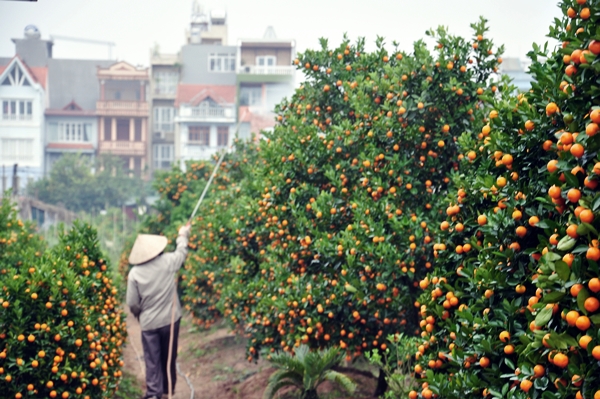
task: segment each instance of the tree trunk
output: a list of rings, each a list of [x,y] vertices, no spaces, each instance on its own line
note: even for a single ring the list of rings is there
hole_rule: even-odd
[[[379,397],[383,397],[388,388],[388,384],[386,378],[385,372],[381,369],[379,371],[378,383],[375,391],[374,396]]]
[[[310,389],[306,391],[305,390],[302,396],[302,399],[319,399],[316,389]]]

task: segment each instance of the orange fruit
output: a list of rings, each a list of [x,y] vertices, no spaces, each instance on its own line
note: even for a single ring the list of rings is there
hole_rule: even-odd
[[[599,346],[595,346],[592,350],[592,355],[596,360],[600,360],[600,344]]]
[[[539,378],[545,375],[545,367],[542,365],[539,364],[535,366],[533,372],[534,370],[534,377]]]
[[[596,293],[600,291],[600,279],[596,278],[592,278],[588,283],[588,287],[592,292]]]
[[[520,389],[524,391],[525,392],[529,392],[529,391],[533,385],[533,383],[529,380],[525,379],[521,381],[520,385]]]
[[[548,172],[553,173],[558,170],[558,161],[556,160],[550,160],[547,164],[547,168]],[[552,142],[550,142],[550,147],[552,144]]]
[[[584,145],[578,144],[580,143],[576,143],[572,145],[570,149],[570,153],[577,158],[581,158],[584,154],[585,150],[583,146]]]
[[[554,357],[553,359],[554,363],[557,367],[563,368],[567,367],[569,363],[569,359],[568,358],[565,354],[559,353],[557,353]]]
[[[519,226],[516,228],[516,232],[517,236],[522,238],[523,237],[527,234],[527,228],[523,226]]]
[[[582,316],[579,316],[576,321],[576,327],[581,330],[584,331],[588,330],[591,326],[591,322],[589,318],[586,316]]]
[[[587,345],[588,347],[589,342],[591,342],[593,338],[592,337],[587,335],[583,335],[579,340],[579,344],[582,349],[587,350]]]
[[[575,326],[578,318],[580,317],[579,313],[576,311],[569,311],[566,316],[566,320],[569,326]]]
[[[500,340],[505,343],[509,341],[511,337],[511,334],[507,331],[502,331],[499,335]]]
[[[599,249],[595,247],[589,247],[586,253],[586,258],[590,260],[596,261],[600,260],[600,249]]]
[[[593,297],[590,297],[586,299],[584,303],[584,307],[588,312],[592,313],[597,311],[600,307],[600,302],[597,298]]]
[[[569,201],[573,203],[577,203],[580,200],[581,196],[581,191],[576,188],[571,188],[567,193],[567,197]]]
[[[593,122],[586,126],[586,134],[589,136],[595,136],[600,130],[600,129],[599,125]]]
[[[582,210],[579,216],[579,217],[582,222],[588,223],[592,223],[594,219],[594,215],[592,211],[588,209],[583,209],[585,210]]]
[[[573,297],[577,297],[580,291],[583,287],[583,285],[578,283],[579,284],[574,284],[570,289],[570,293],[572,296]]]
[[[487,219],[486,215],[479,215],[477,221],[480,226],[482,226],[486,224],[487,223]]]
[[[590,118],[594,123],[599,124],[600,124],[600,109],[593,109],[590,114]],[[598,47],[600,48],[600,42],[597,42]]]
[[[553,185],[548,189],[548,193],[550,197],[555,199],[560,198],[561,198],[561,189],[555,185]]]
[[[482,368],[485,368],[489,367],[490,363],[490,362],[489,358],[485,357],[482,357],[479,362],[479,363]]]

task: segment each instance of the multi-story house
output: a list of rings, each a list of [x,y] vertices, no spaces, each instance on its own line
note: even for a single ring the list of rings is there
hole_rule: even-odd
[[[175,100],[180,73],[179,60],[179,55],[175,54],[161,54],[157,51],[151,52],[151,75],[149,95],[149,101],[151,105],[150,120],[150,127],[151,133],[150,140],[151,146],[149,149],[152,161],[151,166],[153,170],[169,169],[174,160],[175,151],[174,147],[175,139],[174,135],[175,129],[174,118],[175,120]]]
[[[177,155],[179,160],[197,159],[206,160],[219,150],[228,148],[232,144],[232,139],[235,135],[236,116],[235,97],[235,86],[200,85],[180,84],[175,104],[179,111],[176,120],[176,140],[179,151]]]
[[[150,177],[145,173],[148,161],[148,126],[149,108],[146,99],[146,88],[149,80],[148,69],[139,69],[125,62],[118,62],[106,68],[98,67],[97,75],[100,85],[100,97],[96,105],[96,114],[99,118],[99,137],[98,154],[112,154],[122,157],[124,168],[129,169],[134,176]]]
[[[238,58],[237,72],[238,102],[240,122],[240,138],[247,139],[252,132],[257,137],[261,130],[269,130],[275,125],[275,121],[273,112],[275,105],[285,97],[293,93],[295,81],[295,68],[291,63],[295,56],[295,40],[277,39],[273,27],[268,27],[262,39],[243,39],[238,42]]]
[[[71,152],[83,154],[93,159],[98,148],[98,118],[96,114],[96,104],[99,98],[99,87],[97,72],[97,67],[108,68],[115,61],[101,60],[82,60],[50,59],[48,64],[49,76],[49,104],[45,112],[45,174],[51,170],[52,166],[63,154]]]
[[[227,33],[226,14],[220,10],[206,13],[195,2],[188,37],[188,43],[182,47],[180,55],[181,64],[180,79],[175,104],[176,109],[175,124],[175,156],[176,160],[195,159],[207,159],[220,149],[228,147],[235,134],[236,114],[236,46],[227,46]]]
[[[4,59],[0,65],[0,165],[10,167],[17,163],[22,185],[26,185],[27,180],[38,178],[43,174],[44,151],[43,146],[44,124],[44,110],[46,106],[48,75],[47,61],[52,55],[52,42],[41,40],[39,31],[33,26],[27,26],[25,30],[25,37],[21,39],[12,39],[16,47],[16,55],[9,60]],[[12,187],[9,180],[8,187]]]

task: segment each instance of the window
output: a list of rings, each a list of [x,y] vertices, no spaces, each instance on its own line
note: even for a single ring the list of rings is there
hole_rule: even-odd
[[[190,126],[188,132],[188,141],[191,143],[204,146],[208,146],[210,142],[210,126]]]
[[[2,120],[20,120],[18,121],[32,120],[32,100],[6,100],[2,100]]]
[[[32,220],[40,227],[44,225],[45,219],[45,211],[32,206],[31,208],[31,212]]]
[[[174,146],[166,144],[160,144],[154,145],[153,158],[153,163],[154,169],[166,169],[170,168],[174,158]]]
[[[276,56],[257,56],[256,59],[256,65],[259,66],[275,66],[276,64]]]
[[[236,59],[235,54],[224,54],[211,53],[209,56],[209,70],[212,72],[235,72]]]
[[[117,119],[116,124],[116,140],[119,141],[130,141],[130,120],[128,119]]]
[[[83,123],[67,123],[62,122],[58,123],[50,123],[49,128],[50,141],[67,142],[89,142],[92,129],[91,124]]]
[[[217,145],[220,146],[226,146],[228,145],[229,137],[229,127],[225,126],[222,126],[217,128]]]
[[[240,87],[240,105],[245,106],[256,106],[262,104],[262,91],[261,87]]]
[[[6,86],[29,86],[31,85],[29,81],[26,76],[16,63],[9,73],[1,84],[1,85]]]
[[[153,120],[155,132],[173,132],[173,120],[175,113],[175,108],[171,107],[154,107],[154,120]]]
[[[157,71],[154,75],[154,90],[155,94],[175,94],[178,82],[179,76],[177,72],[167,71]]]
[[[12,161],[33,161],[33,139],[3,139],[1,142],[0,157],[4,160],[11,162]]]

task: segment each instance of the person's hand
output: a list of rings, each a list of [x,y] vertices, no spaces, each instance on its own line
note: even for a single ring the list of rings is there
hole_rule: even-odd
[[[186,236],[184,237],[189,237],[190,232],[191,230],[191,226],[189,222],[185,224],[187,225],[182,226],[179,230],[179,235]]]

